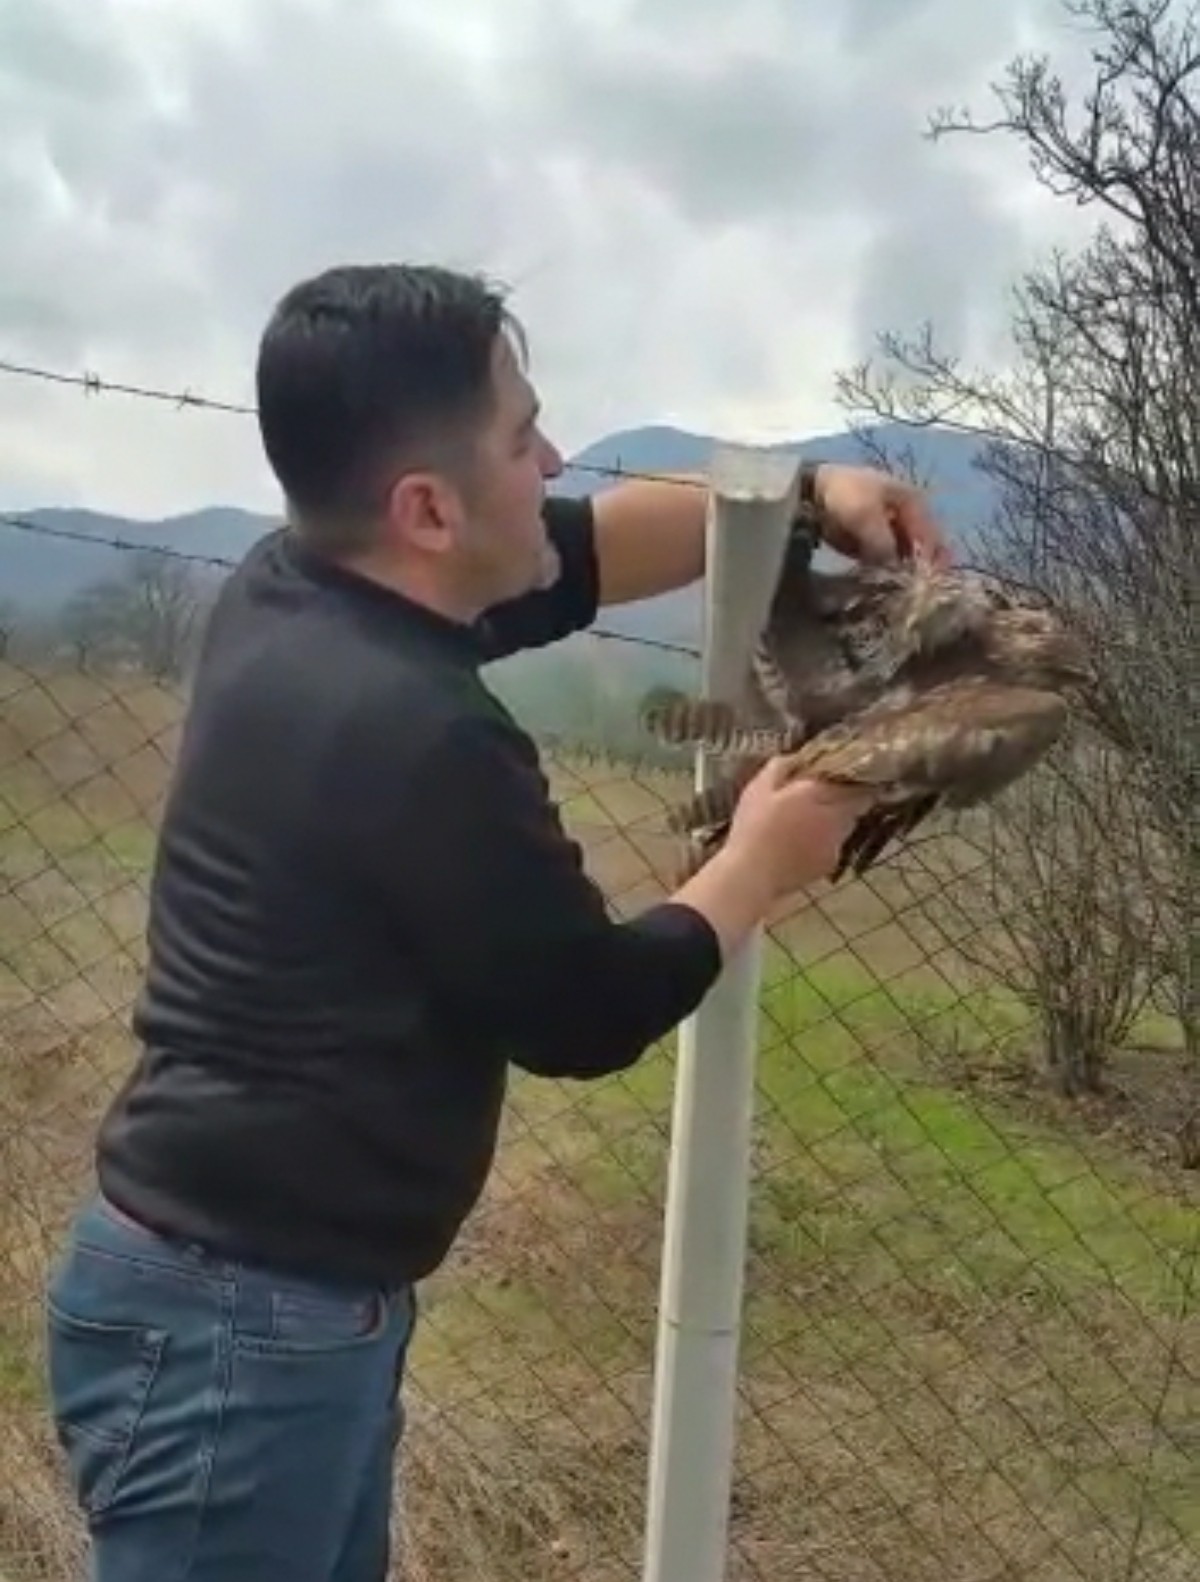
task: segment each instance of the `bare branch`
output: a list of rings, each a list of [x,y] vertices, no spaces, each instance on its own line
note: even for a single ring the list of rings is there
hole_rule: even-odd
[[[1166,0],[1069,0],[1067,12],[1095,35],[1093,83],[1075,107],[1046,59],[1019,59],[997,91],[1003,115],[988,125],[942,111],[932,135],[1006,133],[1023,141],[1038,180],[1061,196],[1096,205],[1108,219],[1076,257],[1055,253],[1021,281],[1012,298],[1013,372],[1003,378],[969,369],[939,349],[930,326],[910,341],[884,333],[878,361],[854,368],[839,381],[839,397],[854,419],[951,428],[978,438],[977,465],[995,486],[995,517],[980,528],[979,559],[1033,584],[1071,617],[1098,659],[1100,680],[1090,704],[1093,723],[1120,749],[1121,808],[1109,783],[1062,775],[1052,801],[1010,809],[1008,866],[1026,874],[1025,937],[1038,943],[1021,957],[1027,980],[1042,986],[1049,1041],[1064,1012],[1050,989],[1067,975],[1076,1001],[1107,993],[1105,1016],[1093,1008],[1091,1028],[1122,1025],[1135,982],[1171,1002],[1198,1060],[1196,939],[1200,936],[1200,752],[1194,718],[1200,688],[1200,117],[1196,103],[1200,42],[1194,11],[1181,23]],[[1097,873],[1117,847],[1143,910],[1137,930],[1117,929],[1104,951],[1094,936],[1091,984],[1053,942],[1055,931],[1087,929],[1078,896],[1097,904]],[[1089,861],[1046,866],[1034,853],[1066,832]],[[1038,963],[1056,962],[1049,979]]]

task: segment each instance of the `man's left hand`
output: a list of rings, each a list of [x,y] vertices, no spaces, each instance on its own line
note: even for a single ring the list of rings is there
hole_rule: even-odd
[[[814,494],[821,511],[821,534],[828,547],[862,563],[887,566],[918,554],[936,566],[947,566],[953,558],[922,490],[907,481],[879,468],[826,462],[816,472]]]

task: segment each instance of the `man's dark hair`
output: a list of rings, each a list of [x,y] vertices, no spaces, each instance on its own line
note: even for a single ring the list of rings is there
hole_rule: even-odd
[[[257,365],[258,418],[265,452],[287,499],[295,527],[317,547],[340,554],[366,547],[388,487],[402,464],[436,465],[452,469],[468,455],[472,436],[492,412],[492,358],[498,335],[515,326],[500,289],[478,276],[422,265],[349,265],[335,267],[297,284],[279,301],[261,339]]]

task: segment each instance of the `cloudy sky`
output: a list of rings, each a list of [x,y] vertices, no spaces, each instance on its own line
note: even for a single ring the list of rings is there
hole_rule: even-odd
[[[927,116],[946,102],[991,110],[988,88],[1016,50],[1049,47],[1067,66],[1081,49],[1053,0],[452,0],[201,0],[0,0],[0,359],[248,402],[256,337],[276,297],[298,277],[336,261],[415,257],[482,269],[507,281],[532,338],[533,367],[553,435],[569,452],[616,428],[657,420],[752,441],[806,435],[839,426],[832,379],[886,328],[909,329],[931,316],[946,339],[975,359],[1001,356],[1005,283],[1077,219],[1040,197],[1019,149],[994,139],[925,140]],[[251,419],[92,396],[0,375],[0,504],[11,509],[63,502],[150,516],[216,501],[275,508]]]

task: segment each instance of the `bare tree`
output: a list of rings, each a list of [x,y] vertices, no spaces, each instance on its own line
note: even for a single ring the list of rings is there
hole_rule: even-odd
[[[121,633],[119,584],[97,583],[80,589],[63,607],[57,622],[58,636],[71,653],[78,668],[84,671],[112,656]]]
[[[1041,1025],[1045,1068],[1056,1089],[1069,1098],[1102,1090],[1108,1054],[1123,1043],[1160,988],[1165,965],[1163,953],[1146,948],[1160,934],[1159,889],[1145,885],[1143,875],[1157,859],[1152,834],[1141,819],[1118,754],[1103,743],[1066,742],[1041,768],[1011,788],[984,827],[988,859],[980,882],[955,903],[967,909],[975,925],[963,952],[1036,1012]]]
[[[1200,37],[1195,10],[1162,0],[1067,0],[1064,9],[1094,34],[1094,79],[1076,106],[1046,57],[1020,57],[995,91],[1001,114],[989,123],[948,111],[934,117],[930,136],[1008,134],[1023,142],[1038,182],[1067,201],[1096,207],[1099,222],[1091,243],[1076,256],[1056,255],[1020,283],[1011,319],[1016,371],[1003,378],[969,370],[939,349],[930,326],[909,340],[889,332],[881,338],[881,358],[850,370],[840,381],[840,399],[852,412],[909,424],[964,428],[980,437],[979,467],[997,484],[998,510],[978,546],[979,556],[1037,585],[1072,615],[1099,660],[1095,720],[1121,749],[1129,819],[1144,823],[1154,838],[1125,843],[1133,850],[1157,853],[1137,871],[1163,924],[1141,942],[1143,976],[1156,982],[1165,964],[1173,1005],[1194,1058],[1200,1064],[1199,745],[1195,723],[1200,684],[1200,230]],[[1076,827],[1089,806],[1068,782],[1054,817]]]
[[[153,550],[147,550],[134,557],[126,587],[129,639],[141,664],[157,679],[179,680],[185,667],[200,616],[200,602],[189,567],[185,562]]]
[[[99,582],[84,589],[69,602],[63,612],[62,629],[81,666],[97,660],[125,659],[145,669],[158,680],[177,680],[182,676],[202,619],[203,602],[186,562],[151,548],[132,555],[121,578]]]

